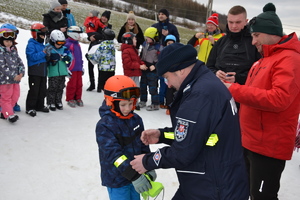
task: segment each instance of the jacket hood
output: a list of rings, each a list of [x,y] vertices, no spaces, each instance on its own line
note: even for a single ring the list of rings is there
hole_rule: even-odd
[[[284,50],[289,50],[294,51],[300,54],[300,41],[299,41],[297,36],[296,33],[291,33],[291,34],[283,36],[281,40],[276,44],[272,45],[263,45],[263,56],[265,57],[282,52]]]
[[[106,104],[105,100],[103,100],[102,104],[99,108],[99,114],[102,119],[105,115],[115,116],[116,118],[115,114],[110,111],[110,109]]]
[[[73,43],[75,44],[79,42],[78,41],[73,39],[73,38],[70,37],[66,39],[66,42]]]
[[[124,44],[124,42],[121,46],[121,51],[125,50],[126,49],[131,48],[135,49],[133,45],[128,44]]]

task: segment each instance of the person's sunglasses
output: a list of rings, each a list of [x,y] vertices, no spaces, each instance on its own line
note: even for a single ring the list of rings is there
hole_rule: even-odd
[[[116,92],[105,90],[105,94],[109,96],[111,96],[116,99],[121,99],[130,100],[132,98],[139,98],[140,96],[140,88],[138,87],[129,87],[131,88],[126,88],[121,90],[118,92]]]
[[[56,41],[55,43],[58,45],[63,45],[67,42],[63,41]]]
[[[2,37],[6,39],[12,38],[13,40],[15,37],[15,32],[11,32],[4,31],[0,32],[0,37]]]

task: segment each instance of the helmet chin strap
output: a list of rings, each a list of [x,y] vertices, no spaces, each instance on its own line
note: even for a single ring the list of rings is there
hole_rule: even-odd
[[[130,113],[126,116],[125,116],[118,112],[112,109],[111,110],[114,114],[115,112],[115,115],[121,119],[129,119],[135,115],[132,113],[132,110],[131,113]]]
[[[129,119],[134,116],[133,112],[135,109],[137,100],[136,98],[132,98],[134,99],[134,105],[130,113],[126,116],[125,117],[122,113],[115,110],[115,106],[113,102],[108,103],[107,101],[107,104],[109,107],[111,111],[112,112],[118,117],[121,119]]]

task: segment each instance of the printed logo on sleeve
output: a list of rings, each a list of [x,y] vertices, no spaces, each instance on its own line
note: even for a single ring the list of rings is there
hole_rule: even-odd
[[[158,149],[153,156],[153,159],[156,165],[158,166],[160,162],[162,156],[159,149]]]
[[[177,123],[175,130],[175,137],[177,142],[181,142],[182,141],[186,138],[189,125],[189,122],[188,121],[184,121],[184,120],[179,119],[178,118]]]

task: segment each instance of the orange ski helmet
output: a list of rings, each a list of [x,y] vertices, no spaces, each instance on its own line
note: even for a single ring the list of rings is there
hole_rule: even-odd
[[[120,113],[115,110],[113,102],[115,101],[128,100],[134,100],[134,105],[132,109],[132,112],[135,108],[136,102],[140,95],[140,88],[136,86],[135,82],[130,78],[128,76],[122,75],[117,75],[110,77],[106,82],[104,86],[104,95],[107,107],[108,106],[109,106],[111,111],[116,114],[116,116],[122,119],[128,119],[132,117],[133,115],[131,112],[128,116],[124,116]]]

